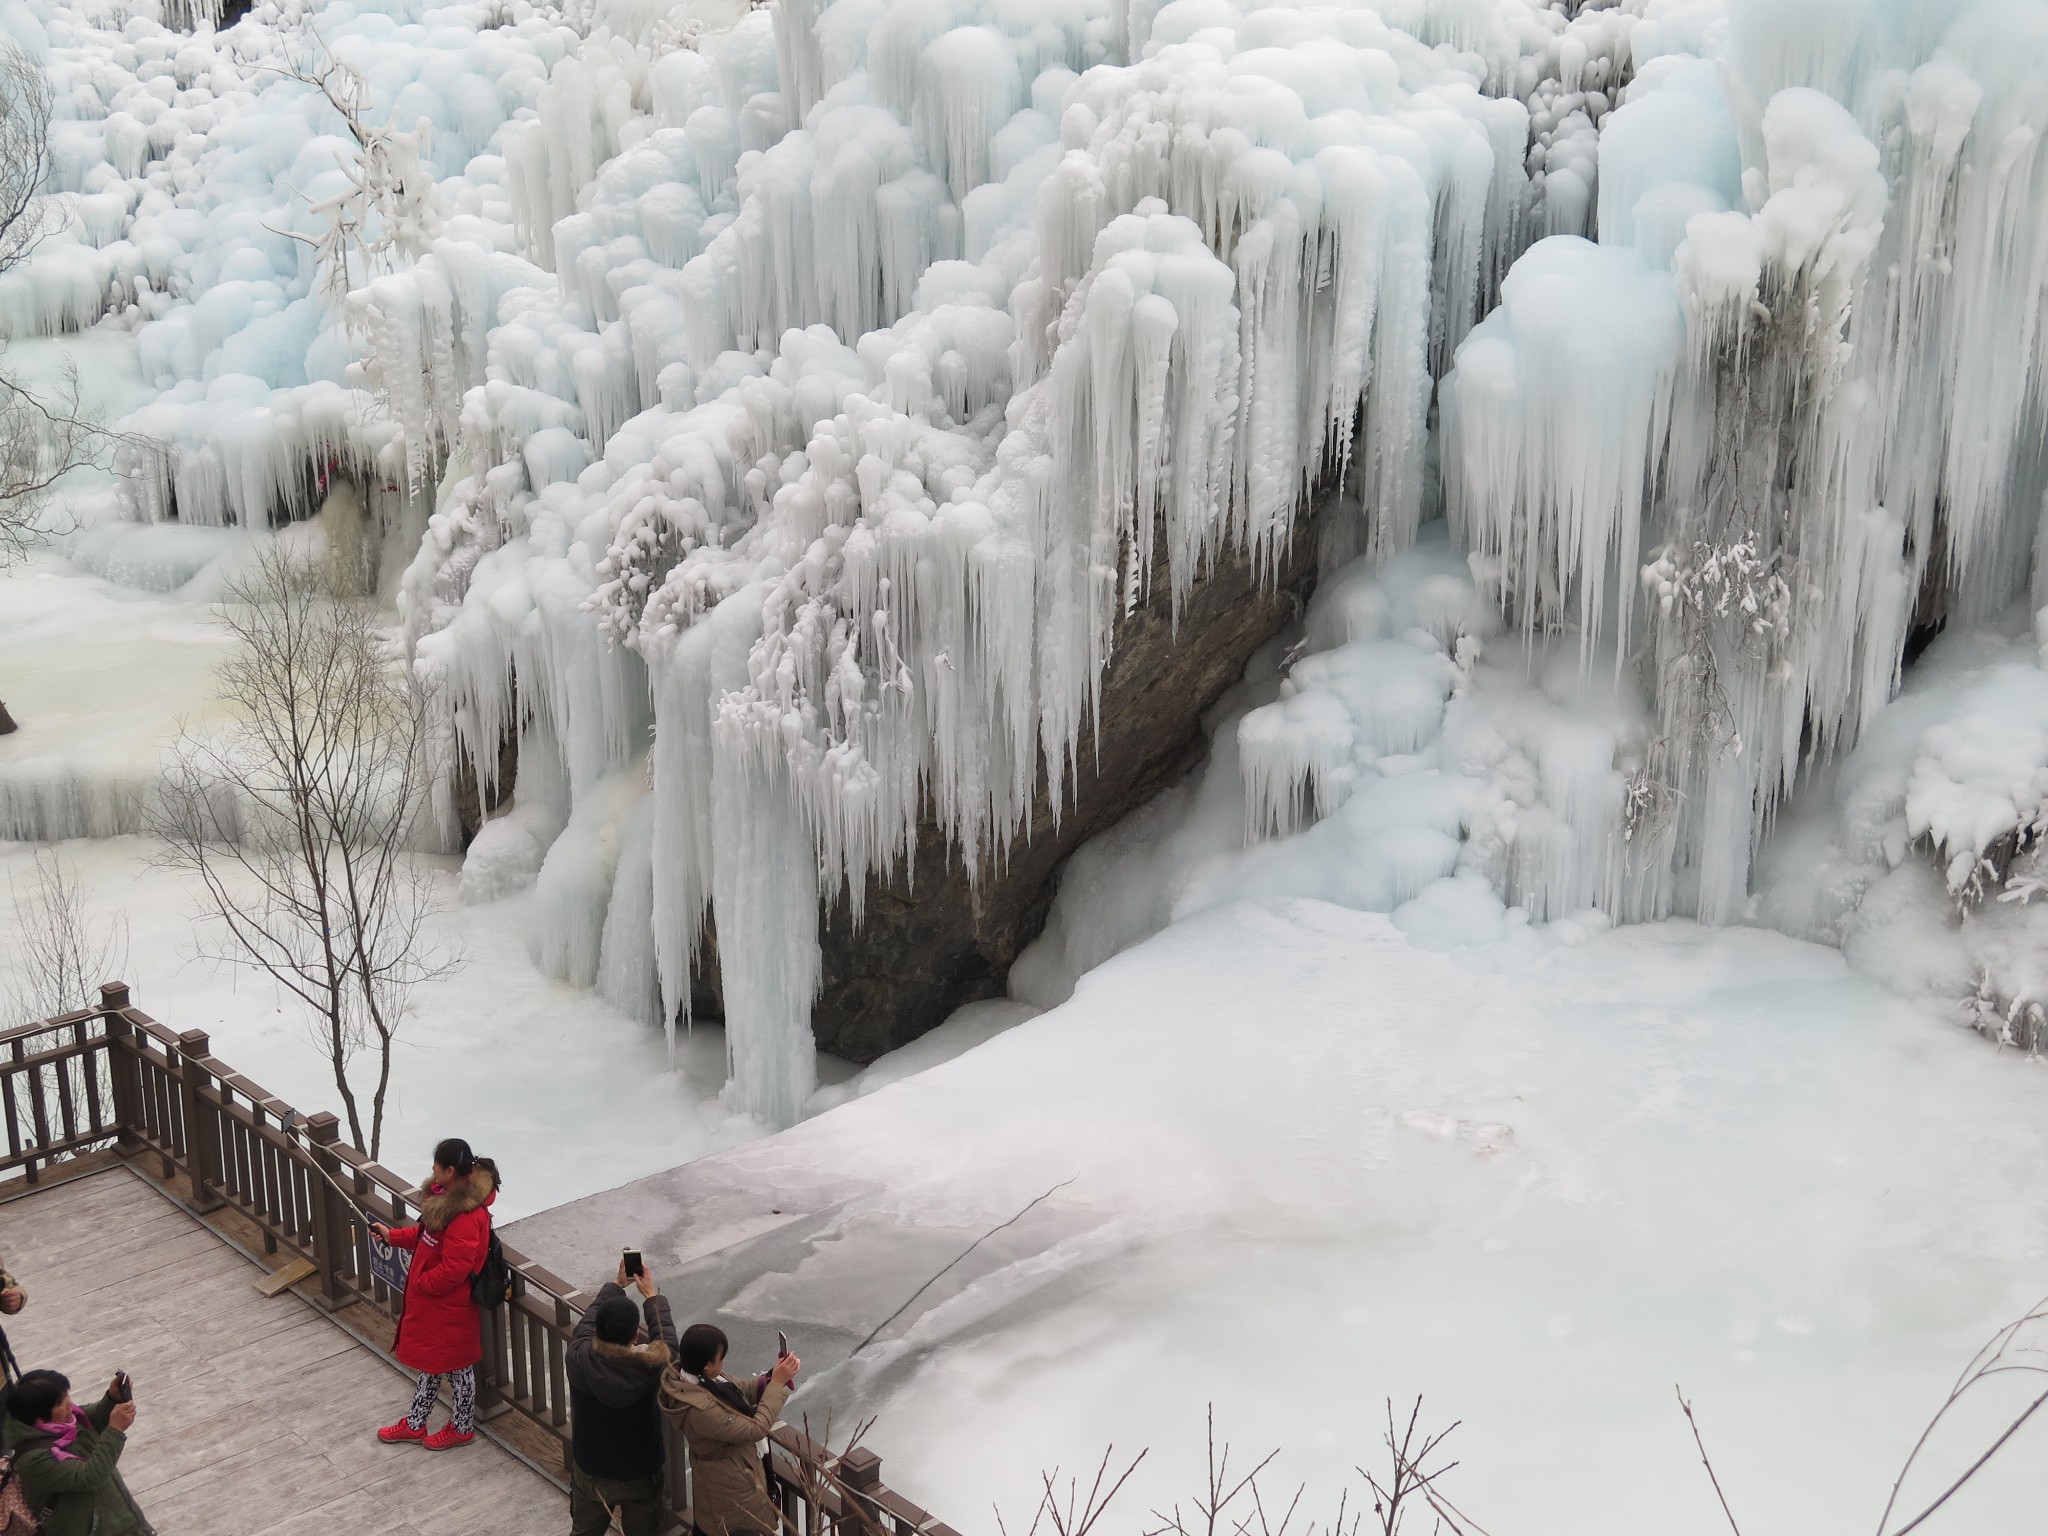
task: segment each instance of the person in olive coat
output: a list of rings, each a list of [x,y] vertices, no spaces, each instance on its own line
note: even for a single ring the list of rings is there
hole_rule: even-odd
[[[42,1536],[155,1536],[152,1528],[127,1488],[117,1466],[137,1411],[133,1401],[116,1401],[116,1384],[94,1405],[83,1409],[72,1402],[68,1378],[52,1370],[33,1370],[22,1376],[13,1386],[0,1436],[0,1447],[11,1453],[25,1504],[38,1515]]]
[[[692,1514],[700,1536],[775,1536],[781,1529],[780,1515],[769,1498],[760,1442],[768,1436],[789,1396],[800,1363],[794,1354],[780,1358],[772,1371],[743,1385],[725,1376],[726,1335],[712,1324],[694,1324],[681,1335],[677,1365],[664,1373],[660,1406],[686,1437],[692,1473]]]

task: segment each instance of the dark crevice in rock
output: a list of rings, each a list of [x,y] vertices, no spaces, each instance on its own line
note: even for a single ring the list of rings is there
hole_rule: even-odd
[[[518,757],[516,732],[508,727],[500,737],[494,783],[487,793],[482,793],[467,752],[457,751],[454,791],[461,850],[467,850],[486,821],[513,796],[517,774]]]

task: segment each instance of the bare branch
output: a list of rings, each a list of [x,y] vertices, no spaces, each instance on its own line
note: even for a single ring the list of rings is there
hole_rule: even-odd
[[[1018,1222],[1035,1207],[1075,1180],[1070,1177],[1028,1202],[1018,1213],[983,1235],[929,1279],[900,1306],[872,1330],[851,1353],[856,1355],[863,1350],[936,1282],[970,1255],[990,1238]]]
[[[2027,1327],[2048,1320],[2048,1298],[2042,1299],[2025,1314],[2000,1328],[1971,1358],[1909,1452],[1894,1483],[1878,1525],[1879,1536],[1885,1535],[1907,1478],[1934,1433],[1953,1408],[1978,1385],[1993,1376],[2015,1372],[2043,1373],[2048,1367],[2016,1360],[2012,1356],[2037,1353],[2037,1346],[2017,1344]],[[1936,1500],[1911,1521],[1890,1534],[1903,1536],[1926,1520],[1975,1475],[2048,1400],[2048,1392],[2036,1398],[1978,1458]]]
[[[264,226],[312,249],[329,312],[353,327],[359,322],[347,301],[351,291],[381,273],[425,253],[440,224],[429,154],[429,124],[423,119],[409,132],[373,119],[373,94],[367,77],[350,62],[334,54],[308,14],[294,11],[282,37],[276,52],[243,60],[255,72],[274,75],[319,91],[356,146],[353,158],[337,154],[334,162],[345,183],[342,191],[317,199],[298,193],[318,226],[317,235]]]
[[[1703,1442],[1702,1436],[1691,1406],[1683,1396],[1681,1389],[1675,1383],[1674,1391],[1695,1440],[1700,1456],[1734,1536],[1741,1536],[1740,1530],[1729,1506]]]

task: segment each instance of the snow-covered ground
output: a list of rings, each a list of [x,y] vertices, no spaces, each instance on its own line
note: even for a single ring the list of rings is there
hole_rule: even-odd
[[[1908,1448],[1974,1350],[2048,1288],[2048,1226],[2029,1173],[2048,1152],[2043,1069],[1850,975],[1838,953],[1766,932],[1665,923],[1443,955],[1417,949],[1386,917],[1296,900],[1225,905],[1176,924],[1085,977],[1070,1002],[945,1065],[718,1161],[765,1189],[798,1189],[813,1176],[859,1190],[792,1270],[762,1274],[721,1305],[728,1315],[790,1330],[866,1332],[919,1284],[890,1260],[935,1233],[956,1249],[1070,1179],[1023,1227],[1032,1242],[813,1385],[789,1413],[873,1412],[888,1479],[966,1531],[1026,1520],[1040,1469],[1091,1470],[1107,1444],[1152,1452],[1107,1530],[1152,1529],[1145,1512],[1198,1491],[1206,1402],[1240,1458],[1283,1446],[1266,1494],[1309,1484],[1308,1513],[1324,1522],[1354,1464],[1375,1468],[1383,1399],[1420,1395],[1436,1428],[1461,1419],[1446,1493],[1495,1536],[1706,1536],[1726,1528],[1672,1392],[1690,1397],[1744,1533],[1869,1532]],[[2048,1482],[2048,1424],[2032,1424],[1928,1530],[2000,1536],[2036,1529]],[[1933,1449],[1905,1496],[1933,1496],[2041,1386],[2010,1376]]]
[[[444,861],[446,907],[430,926],[431,937],[461,956],[453,974],[420,988],[395,1050],[383,1162],[398,1172],[419,1175],[436,1139],[454,1133],[504,1157],[509,1176],[504,1204],[508,1216],[534,1211],[764,1134],[768,1127],[719,1105],[726,1069],[722,1031],[713,1026],[678,1035],[673,1064],[661,1033],[623,1016],[589,992],[544,977],[534,969],[525,946],[527,894],[476,909],[455,906],[453,861]],[[259,974],[218,968],[197,952],[195,893],[184,878],[154,865],[146,838],[128,837],[62,842],[57,849],[78,872],[97,920],[123,919],[128,933],[124,972],[138,1006],[171,1028],[209,1030],[214,1054],[305,1112],[341,1107],[326,1060],[301,1008]],[[32,875],[32,845],[0,843],[0,911],[11,925],[10,883]]]

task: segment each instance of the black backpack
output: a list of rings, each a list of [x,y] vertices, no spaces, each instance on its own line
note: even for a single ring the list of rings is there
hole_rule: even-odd
[[[483,1309],[495,1309],[509,1302],[514,1293],[514,1272],[507,1261],[498,1235],[493,1227],[490,1233],[487,1250],[482,1266],[472,1277],[470,1289],[473,1302]]]

